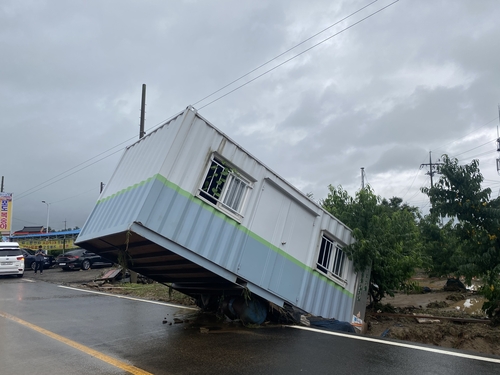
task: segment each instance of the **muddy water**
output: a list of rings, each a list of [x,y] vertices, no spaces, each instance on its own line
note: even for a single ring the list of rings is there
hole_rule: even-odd
[[[449,306],[449,307],[467,314],[474,315],[484,316],[485,312],[482,309],[483,303],[486,301],[484,297],[475,295],[469,297],[462,301],[459,301]],[[480,287],[482,285],[479,280],[472,280],[472,285],[467,286],[467,289],[472,292],[477,291]]]
[[[467,314],[473,315],[477,315],[481,316],[486,315],[482,309],[483,304],[485,301],[484,297],[479,296],[475,296],[471,297],[464,299],[466,300],[459,301],[449,306],[448,308],[463,312]]]
[[[472,296],[468,296],[465,300],[458,301],[453,303],[447,300],[446,301],[450,305],[445,309],[463,312],[465,314],[481,316],[485,316],[485,313],[482,309],[483,303],[485,302],[485,298],[481,296],[476,295]],[[417,281],[421,287],[426,286],[434,290],[442,290],[446,283],[446,279],[431,278],[423,277],[416,277],[412,279]],[[470,293],[477,291],[482,284],[480,280],[472,279],[472,285],[466,287]],[[431,294],[431,296],[436,296],[435,294]]]

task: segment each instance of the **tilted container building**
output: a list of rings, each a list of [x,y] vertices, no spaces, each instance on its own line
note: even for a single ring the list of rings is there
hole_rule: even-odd
[[[354,272],[353,265],[342,249],[353,242],[351,230],[309,198],[284,180],[197,113],[194,108],[189,107],[181,113],[127,148],[78,237],[76,244],[111,259],[126,261],[130,269],[162,283],[172,283],[173,288],[207,303],[211,298],[236,294],[241,295],[243,289],[279,306],[294,306],[314,315],[351,322],[353,315],[364,316],[368,278]]]

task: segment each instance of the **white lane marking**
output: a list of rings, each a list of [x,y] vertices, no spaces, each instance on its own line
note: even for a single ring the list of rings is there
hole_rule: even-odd
[[[70,287],[59,285],[58,287],[77,291],[102,295],[125,299],[129,299],[130,300],[155,304],[172,307],[193,310],[199,310],[198,308],[194,308],[185,306],[183,305],[173,304],[157,301],[146,300],[133,297],[115,294],[101,292],[83,289],[76,288],[74,287]]]
[[[339,332],[326,331],[318,329],[300,326],[287,326],[285,327],[311,331],[324,334],[371,342],[394,346],[407,348],[430,352],[452,356],[483,361],[495,363],[500,363],[500,359],[485,357],[463,353],[454,352],[446,350],[431,348],[396,342],[388,341],[370,337],[355,335],[344,334]],[[193,308],[180,305],[167,303],[163,302],[146,300],[127,296],[94,291],[59,285],[59,287],[72,290],[96,294],[131,300],[136,301],[149,303],[172,307],[194,310],[198,310],[197,308]]]
[[[339,336],[347,338],[378,343],[388,345],[401,347],[436,353],[441,354],[452,356],[465,358],[488,362],[496,363],[500,363],[500,359],[491,358],[463,353],[454,352],[446,350],[442,350],[428,347],[419,346],[397,342],[382,340],[376,338],[357,335],[344,334],[339,332],[326,331],[318,329],[300,326],[287,326],[285,327],[299,329],[311,331],[329,335]]]

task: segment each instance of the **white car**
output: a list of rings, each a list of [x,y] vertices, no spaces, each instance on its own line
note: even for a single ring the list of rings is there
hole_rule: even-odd
[[[0,275],[17,275],[17,277],[23,277],[24,273],[25,264],[24,263],[24,256],[20,248],[18,243],[14,242],[0,242]]]

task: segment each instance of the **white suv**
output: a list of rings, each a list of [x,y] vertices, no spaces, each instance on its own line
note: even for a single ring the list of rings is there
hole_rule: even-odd
[[[0,275],[17,275],[17,277],[23,277],[24,273],[24,257],[18,243],[14,242],[0,242]]]

